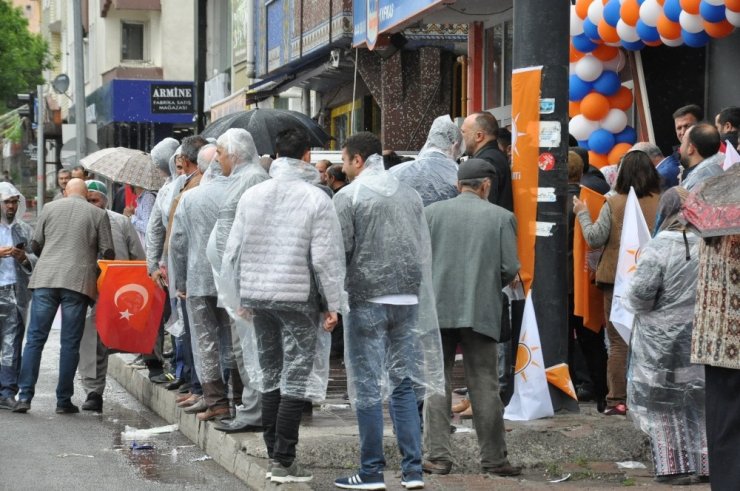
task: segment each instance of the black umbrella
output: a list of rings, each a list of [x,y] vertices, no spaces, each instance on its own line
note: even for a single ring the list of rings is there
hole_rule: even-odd
[[[311,145],[317,147],[324,147],[331,138],[318,124],[309,117],[299,112],[279,109],[255,109],[247,111],[243,111],[227,115],[215,121],[202,131],[201,136],[217,138],[227,130],[233,128],[241,128],[247,130],[252,135],[259,154],[275,155],[274,145],[277,134],[286,129],[292,128],[303,129],[308,133]]]

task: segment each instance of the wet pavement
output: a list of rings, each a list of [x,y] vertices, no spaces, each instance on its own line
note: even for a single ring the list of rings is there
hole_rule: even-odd
[[[221,467],[179,431],[155,435],[136,441],[137,445],[151,445],[152,449],[132,450],[132,441],[121,439],[126,426],[142,429],[164,426],[168,423],[142,405],[109,376],[104,398],[103,414],[85,412],[75,415],[58,415],[54,413],[56,402],[55,391],[59,353],[59,331],[52,331],[44,351],[39,380],[31,410],[24,415],[0,409],[0,490],[54,490],[61,489],[90,490],[105,490],[232,489],[247,489],[244,483]],[[85,399],[83,388],[77,382],[73,402],[79,406]]]

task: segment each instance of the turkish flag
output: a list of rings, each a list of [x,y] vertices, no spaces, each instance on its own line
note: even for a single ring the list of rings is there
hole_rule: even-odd
[[[148,354],[153,351],[166,298],[165,292],[156,286],[148,275],[146,263],[142,261],[98,261],[102,271],[99,280],[99,291],[96,318],[96,326],[102,342],[108,348],[127,352]]]

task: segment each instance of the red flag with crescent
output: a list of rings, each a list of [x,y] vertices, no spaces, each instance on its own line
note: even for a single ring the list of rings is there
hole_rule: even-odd
[[[142,261],[99,261],[101,272],[96,316],[97,330],[104,345],[111,349],[127,352],[148,354],[153,351],[166,298],[165,292],[156,286],[148,275],[146,263]]]

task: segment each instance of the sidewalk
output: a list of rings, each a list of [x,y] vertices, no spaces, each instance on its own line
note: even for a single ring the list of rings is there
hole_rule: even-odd
[[[457,430],[452,436],[456,463],[450,476],[427,477],[427,489],[479,490],[497,488],[537,489],[559,487],[586,489],[606,489],[627,486],[662,489],[667,487],[652,484],[650,449],[645,435],[623,416],[606,417],[597,413],[594,405],[583,405],[581,414],[562,414],[552,418],[530,422],[506,422],[509,457],[512,463],[525,466],[525,472],[520,479],[493,478],[479,474],[476,439],[470,421],[453,420]],[[264,478],[267,457],[261,433],[226,434],[212,428],[212,424],[198,422],[194,415],[187,415],[174,404],[175,394],[148,381],[145,370],[136,370],[126,365],[134,356],[119,354],[110,356],[109,374],[140,401],[170,423],[178,423],[181,431],[228,471],[234,474],[254,490],[279,489]],[[354,472],[359,461],[358,434],[354,412],[336,391],[319,407],[315,407],[313,417],[303,418],[298,453],[301,463],[316,474],[311,485],[282,485],[281,490],[332,489],[333,478]],[[388,461],[386,480],[389,489],[401,489],[399,468],[400,458],[390,425],[385,430],[385,450]],[[648,469],[620,470],[615,463],[624,461],[642,462]],[[571,478],[559,484],[547,483],[569,474]],[[707,485],[690,487],[696,489],[708,489]]]

